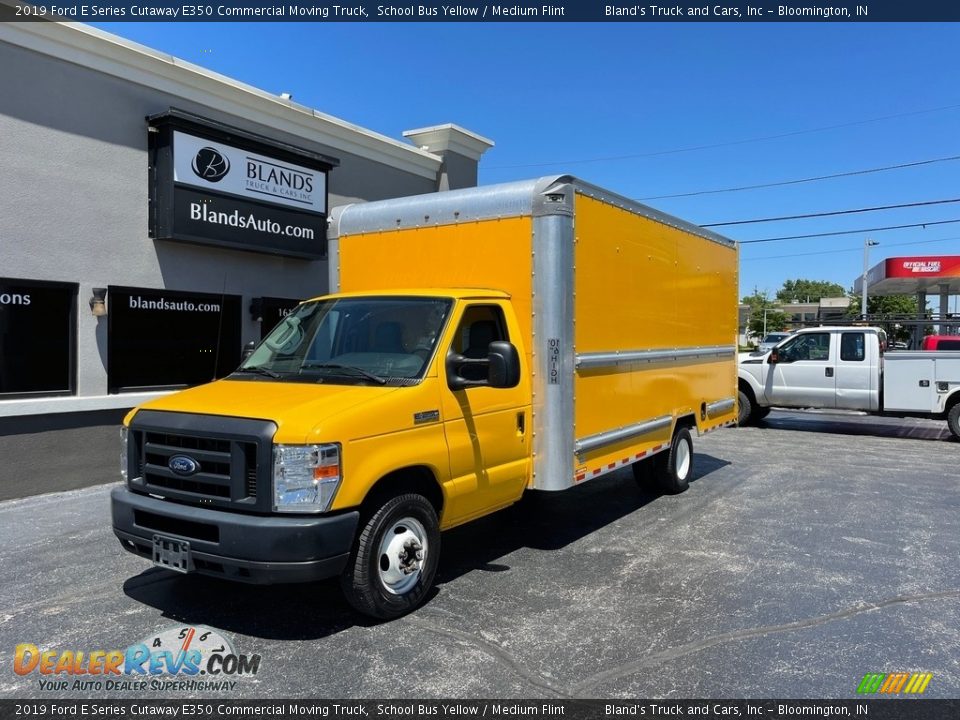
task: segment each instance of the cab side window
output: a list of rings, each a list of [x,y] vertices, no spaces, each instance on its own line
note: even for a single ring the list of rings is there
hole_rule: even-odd
[[[864,333],[842,333],[840,348],[840,359],[843,361],[863,361],[865,358],[865,337]]]
[[[452,346],[452,351],[470,359],[482,359],[487,357],[490,342],[508,340],[503,313],[499,307],[490,305],[473,305],[466,310],[455,335]],[[464,366],[462,376],[468,380],[481,380],[487,376],[487,368],[480,366]]]
[[[781,362],[816,361],[824,361],[829,359],[830,333],[811,333],[797,336],[791,341],[781,346],[778,352]]]

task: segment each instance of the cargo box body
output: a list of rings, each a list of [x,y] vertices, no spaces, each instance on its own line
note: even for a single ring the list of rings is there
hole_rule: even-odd
[[[449,287],[488,289],[509,293],[521,333],[521,343],[532,377],[533,460],[529,488],[561,490],[667,449],[678,424],[704,432],[736,421],[737,249],[734,242],[566,175],[338,208],[332,214],[330,248],[330,292],[368,292]]]

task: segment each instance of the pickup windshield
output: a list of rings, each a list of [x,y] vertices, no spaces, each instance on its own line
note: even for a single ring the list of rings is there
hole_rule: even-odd
[[[252,379],[350,384],[408,385],[420,379],[426,371],[452,306],[452,300],[440,298],[365,296],[303,303],[278,324],[234,374],[235,379],[246,376]]]

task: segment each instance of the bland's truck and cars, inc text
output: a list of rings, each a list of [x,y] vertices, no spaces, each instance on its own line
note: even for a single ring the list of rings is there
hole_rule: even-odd
[[[163,567],[253,583],[301,582],[339,575],[344,593],[355,609],[378,618],[393,618],[418,607],[433,583],[442,531],[516,503],[527,490],[560,491],[629,465],[638,481],[675,493],[686,489],[693,465],[693,436],[736,422],[737,248],[720,236],[567,176],[340,207],[332,213],[330,245],[331,295],[304,302],[281,322],[235,373],[224,379],[152,401],[132,411],[124,421],[122,471],[127,483],[112,492],[113,530],[124,548]]]

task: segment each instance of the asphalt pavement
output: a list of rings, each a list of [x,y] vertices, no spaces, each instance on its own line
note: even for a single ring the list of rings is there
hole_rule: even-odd
[[[108,485],[0,502],[0,652],[0,698],[179,698],[182,690],[41,690],[39,672],[19,676],[13,669],[13,649],[22,642],[60,651],[123,649],[168,628],[198,625],[217,629],[233,641],[238,653],[262,656],[257,674],[238,677],[232,690],[186,694],[214,698],[533,698],[852,698],[864,673],[932,672],[925,697],[960,697],[960,443],[949,438],[943,423],[774,412],[760,427],[722,430],[696,440],[695,480],[682,496],[654,496],[639,490],[626,469],[563,493],[542,497],[446,533],[436,593],[415,614],[380,625],[357,616],[344,602],[335,581],[303,586],[252,587],[160,570],[121,550],[109,527]]]

